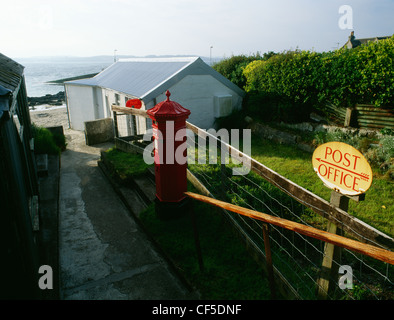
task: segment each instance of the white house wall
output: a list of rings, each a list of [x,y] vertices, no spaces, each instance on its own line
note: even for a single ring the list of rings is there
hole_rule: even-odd
[[[95,120],[95,112],[94,108],[95,104],[93,93],[93,87],[89,86],[85,86],[73,85],[68,84],[64,87],[67,93],[67,103],[69,110],[70,119],[71,127],[76,130],[84,130],[84,122],[86,121]]]
[[[232,101],[233,109],[240,109],[242,105],[242,98],[235,92],[210,75],[188,75],[169,89],[171,94],[170,99],[180,104],[191,111],[191,113],[187,121],[203,129],[213,128],[215,119],[214,110],[214,96],[231,95],[232,97]],[[158,103],[166,99],[165,92],[156,98],[157,103]]]
[[[109,89],[102,89],[102,101],[104,101],[103,106],[103,111],[104,117],[113,117],[111,110],[111,105],[114,104],[124,107],[126,106],[126,101],[130,99],[136,99],[136,97],[119,92]],[[118,120],[119,136],[129,136],[133,134],[132,125],[132,115],[123,115],[118,117],[117,122]],[[146,129],[146,118],[136,116],[135,119],[137,123],[137,134],[143,134]],[[142,105],[142,109],[146,109],[143,103]],[[117,99],[116,95],[118,95],[118,101]]]
[[[103,100],[103,97],[102,88],[98,87],[93,87],[94,106],[95,118],[96,119],[98,119],[105,118],[104,107],[105,100]]]

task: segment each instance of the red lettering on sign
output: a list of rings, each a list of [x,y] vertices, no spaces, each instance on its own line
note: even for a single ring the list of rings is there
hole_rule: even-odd
[[[360,180],[360,178],[354,177],[353,188],[352,189],[357,192],[360,190],[355,188],[357,187],[355,186],[358,186],[358,183],[356,183],[356,180]]]
[[[334,167],[338,168],[342,170],[344,170],[352,174],[357,175],[366,180],[367,182],[369,179],[369,175],[368,175],[364,173],[361,174],[342,167],[338,165],[334,164],[324,160],[319,159],[321,158],[315,158],[320,162],[322,162]],[[359,158],[361,157],[356,157]]]
[[[322,164],[318,167],[318,171],[320,175],[324,177],[327,173],[327,167],[323,164]],[[324,167],[325,171],[324,175],[321,171],[321,168]]]
[[[338,163],[341,162],[342,158],[342,154],[340,150],[335,150],[333,153],[332,157],[334,161],[334,162]],[[334,155],[339,154],[339,157],[337,155],[337,157]],[[336,160],[336,158],[338,158],[340,159]]]
[[[326,147],[325,159],[327,159],[327,155],[331,155],[332,151],[332,149],[328,147]]]
[[[353,156],[355,159],[354,165],[353,169],[356,169],[356,165],[357,161],[360,157],[360,156],[353,155]]]
[[[358,181],[361,179],[355,175],[359,175],[359,174],[340,167],[338,166],[320,159],[317,160],[324,162],[320,164],[318,168],[318,172],[321,176],[331,180],[335,183],[339,183],[340,185],[344,185],[345,187],[353,190],[357,192],[359,191],[358,186]],[[351,172],[347,174],[345,171]],[[335,155],[335,150],[332,154]],[[346,153],[345,155],[351,155]],[[347,158],[344,156],[345,160]],[[324,164],[325,162],[328,166]]]
[[[358,150],[351,146],[340,142],[330,142],[316,148],[313,157],[313,166],[318,175],[328,187],[347,195],[360,194],[358,193],[365,192],[370,187],[372,180],[372,173],[367,161]]]
[[[347,167],[350,166],[351,162],[350,164],[350,161],[347,156],[351,156],[350,155],[349,153],[345,153],[344,156],[344,158],[347,163],[346,165],[344,161],[343,165]]]
[[[347,185],[346,180],[346,179],[349,175],[350,178],[352,176],[350,174],[346,174],[344,177],[343,182],[345,183],[343,183],[347,188],[351,188],[351,185]]]

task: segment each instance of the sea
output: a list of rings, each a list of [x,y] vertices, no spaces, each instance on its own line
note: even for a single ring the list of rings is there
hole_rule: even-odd
[[[64,85],[54,85],[47,82],[100,72],[109,66],[114,62],[114,58],[110,56],[100,56],[98,57],[91,57],[87,58],[83,57],[45,57],[23,58],[12,58],[25,67],[24,72],[26,84],[27,96],[30,97],[39,97],[44,96],[47,94],[55,94],[60,91],[64,91]]]

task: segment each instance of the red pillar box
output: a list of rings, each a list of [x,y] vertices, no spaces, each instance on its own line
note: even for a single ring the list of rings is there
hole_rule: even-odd
[[[177,159],[176,152],[179,146],[186,142],[186,120],[190,114],[189,110],[184,108],[178,103],[170,100],[170,91],[166,92],[167,99],[147,111],[147,113],[152,120],[153,133],[153,137],[155,145],[154,153],[155,167],[156,195],[156,212],[161,219],[169,219],[178,216],[187,209],[188,201],[184,194],[187,189],[187,162]],[[183,157],[185,161],[187,149],[181,147],[180,150],[184,150]]]

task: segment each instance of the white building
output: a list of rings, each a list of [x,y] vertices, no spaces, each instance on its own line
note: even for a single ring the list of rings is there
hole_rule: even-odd
[[[137,58],[120,60],[113,64],[93,78],[65,82],[65,90],[71,128],[78,130],[84,130],[84,122],[104,118],[112,117],[111,107],[113,103],[124,107],[127,100],[137,98],[142,101],[142,109],[148,110],[160,102],[166,99],[165,93],[168,89],[171,94],[170,99],[179,103],[192,112],[188,121],[204,129],[213,128],[215,118],[228,115],[235,109],[240,109],[245,92],[205,63],[199,57],[188,57],[186,58]],[[136,126],[138,134],[144,133],[149,124],[145,118],[136,117]],[[132,131],[130,122],[128,131]]]

